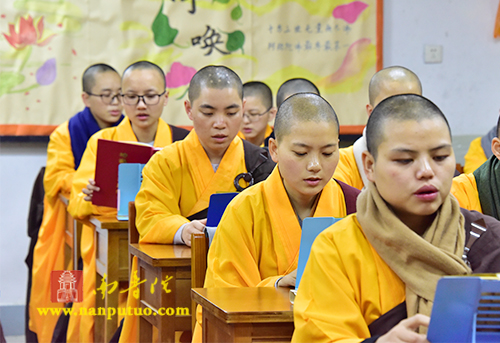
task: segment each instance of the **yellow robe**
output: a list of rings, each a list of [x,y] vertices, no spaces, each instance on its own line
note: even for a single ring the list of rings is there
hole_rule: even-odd
[[[91,215],[116,215],[116,208],[112,208],[92,205],[92,203],[84,200],[84,195],[82,191],[88,183],[89,178],[94,180],[97,148],[97,142],[99,138],[117,141],[127,141],[138,142],[129,120],[125,118],[118,126],[101,130],[90,138],[82,158],[81,163],[74,176],[68,210],[73,217],[84,221]],[[94,227],[89,225],[83,225],[81,241],[81,255],[83,262],[83,302],[73,304],[74,311],[80,311],[80,308],[90,308],[95,307],[95,293],[96,281],[94,231]],[[72,316],[69,321],[67,337],[67,342],[94,342],[94,318],[90,316]],[[160,118],[154,143],[154,147],[164,147],[172,143],[171,128]],[[107,280],[108,284],[117,280]]]
[[[355,158],[353,150],[353,145],[349,147],[339,149],[339,162],[333,176],[334,178],[362,191],[364,185]]]
[[[212,165],[194,130],[192,130],[186,138],[167,147],[155,154],[143,170],[143,180],[141,188],[136,197],[137,216],[136,221],[141,243],[155,243],[172,244],[176,231],[184,224],[189,222],[188,217],[208,207],[210,195],[219,192],[236,192],[233,181],[238,174],[246,172],[245,160],[242,140],[236,136],[226,151],[215,173]],[[138,321],[136,316],[125,316],[124,326],[120,338],[120,343],[138,341]],[[138,301],[132,296],[128,296],[127,303],[127,308],[135,308],[139,306]],[[133,258],[131,274],[137,271],[137,257]]]
[[[464,161],[465,160],[463,169],[464,173],[470,173],[474,172],[477,168],[487,161],[487,158],[482,147],[481,142],[482,137],[477,137],[471,142],[468,151],[464,157]]]
[[[45,191],[44,204],[44,215],[38,236],[38,240],[33,253],[33,277],[29,309],[30,315],[30,329],[37,334],[38,342],[50,342],[58,317],[54,315],[40,316],[37,309],[46,307],[57,308],[62,308],[64,304],[51,302],[50,277],[52,271],[66,269],[64,262],[64,232],[66,213],[65,204],[57,197],[60,192],[69,196],[75,167],[70,135],[67,121],[56,128],[51,135],[47,150],[47,163],[44,176],[44,187]]]
[[[264,140],[270,136],[273,131],[273,128],[269,125],[267,125],[265,133]],[[244,134],[240,131],[238,133],[238,137],[242,138],[240,139],[245,139],[245,138]],[[261,147],[265,147],[264,141],[260,146]]]
[[[274,287],[276,281],[281,277],[297,269],[298,256],[302,231],[298,219],[290,202],[281,178],[278,165],[267,179],[237,196],[228,206],[219,224],[212,244],[209,250],[205,283],[204,287]],[[335,217],[340,218],[346,216],[346,208],[344,194],[339,184],[331,179],[324,188],[319,198],[313,217]],[[194,334],[193,342],[201,341],[201,311],[197,310],[197,327]]]
[[[453,179],[452,187],[450,192],[456,197],[461,207],[468,210],[473,210],[482,213],[482,209],[479,197],[476,181],[474,176],[471,172],[470,174],[462,174],[458,176]]]
[[[405,285],[381,258],[366,238],[356,218],[356,213],[333,225],[320,234],[315,241],[295,299],[294,308],[294,317],[295,329],[292,342],[360,342],[371,336],[368,327],[373,321],[405,300]]]
[[[141,237],[139,242],[147,243],[172,244],[176,231],[184,224],[189,222],[188,217],[208,208],[210,196],[217,192],[235,192],[234,179],[238,174],[247,172],[245,164],[243,145],[242,139],[236,137],[232,140],[215,173],[209,159],[194,130],[182,141],[177,142],[157,153],[153,157],[143,170],[143,180],[141,188],[136,198],[137,220],[137,227]]]

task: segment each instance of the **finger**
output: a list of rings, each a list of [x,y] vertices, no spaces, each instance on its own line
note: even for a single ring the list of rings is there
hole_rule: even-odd
[[[95,181],[92,179],[87,180],[89,181],[89,184],[95,185]]]
[[[411,330],[415,330],[420,326],[424,326],[429,327],[430,317],[426,316],[422,314],[417,314],[401,322],[402,325]]]
[[[199,222],[204,225],[206,225],[207,221],[207,218],[200,220]]]
[[[90,201],[88,202],[92,201],[92,196],[91,195],[89,196],[85,196],[84,199],[86,201]]]

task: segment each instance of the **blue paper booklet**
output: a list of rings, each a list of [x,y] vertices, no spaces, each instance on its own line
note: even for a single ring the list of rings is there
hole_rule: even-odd
[[[229,202],[239,193],[235,192],[230,192],[228,193],[220,193],[212,194],[210,198],[207,216],[207,221],[205,231],[209,238],[209,246],[210,246],[217,227],[224,212]]]
[[[295,289],[298,288],[307,262],[309,257],[312,245],[317,236],[325,229],[332,225],[343,218],[325,217],[309,217],[304,219],[302,226],[302,232],[300,245],[298,265],[297,270],[296,285]]]
[[[146,164],[132,163],[121,163],[118,167],[118,172],[117,219],[120,220],[128,220],[128,203],[131,201],[135,201],[135,198],[141,186],[142,180],[142,171],[145,165]]]

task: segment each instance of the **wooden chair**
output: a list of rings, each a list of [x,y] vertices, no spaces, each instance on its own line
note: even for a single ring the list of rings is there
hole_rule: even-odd
[[[138,243],[140,235],[139,234],[136,225],[136,212],[135,203],[136,202],[132,201],[128,204],[129,213],[128,226],[128,237],[129,245]],[[133,255],[129,253],[129,274],[131,270]],[[129,250],[130,252],[130,247]]]
[[[207,267],[207,262],[208,246],[209,240],[204,233],[192,234],[191,247],[191,288],[202,288],[204,284]],[[193,331],[196,323],[196,308],[197,304],[192,300],[192,323]]]

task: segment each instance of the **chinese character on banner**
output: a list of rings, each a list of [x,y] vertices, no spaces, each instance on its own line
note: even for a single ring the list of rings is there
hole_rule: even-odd
[[[51,284],[51,302],[57,303],[82,302],[83,300],[83,275],[82,271],[76,270],[64,270],[62,271],[52,271],[50,280]]]
[[[104,274],[102,280],[101,284],[99,288],[96,289],[101,292],[102,295],[102,299],[106,298],[105,297],[105,293],[110,294],[115,291],[118,286],[118,281],[110,282],[112,283],[108,284],[106,279],[108,275]],[[93,292],[96,293],[96,291]],[[109,291],[108,289],[109,287]]]
[[[192,6],[191,10],[187,11],[191,14],[197,13],[196,12],[196,0],[191,0]],[[187,0],[182,0],[180,1],[184,2]],[[172,2],[175,2],[175,0],[172,0]]]
[[[220,50],[216,45],[225,43],[221,40],[221,35],[208,25],[207,24],[205,33],[201,36],[197,36],[191,39],[192,47],[200,44],[202,49],[208,49],[207,54],[206,52],[204,56],[211,55],[214,49],[221,53],[225,55],[231,53],[226,51]]]
[[[146,282],[147,281],[146,279],[141,281],[139,277],[137,275],[137,270],[135,270],[133,274],[132,278],[130,281],[130,287],[127,289],[120,292],[120,293],[124,293],[130,290],[134,290],[132,292],[132,294],[136,299],[139,299],[140,290],[138,286],[141,284]]]

